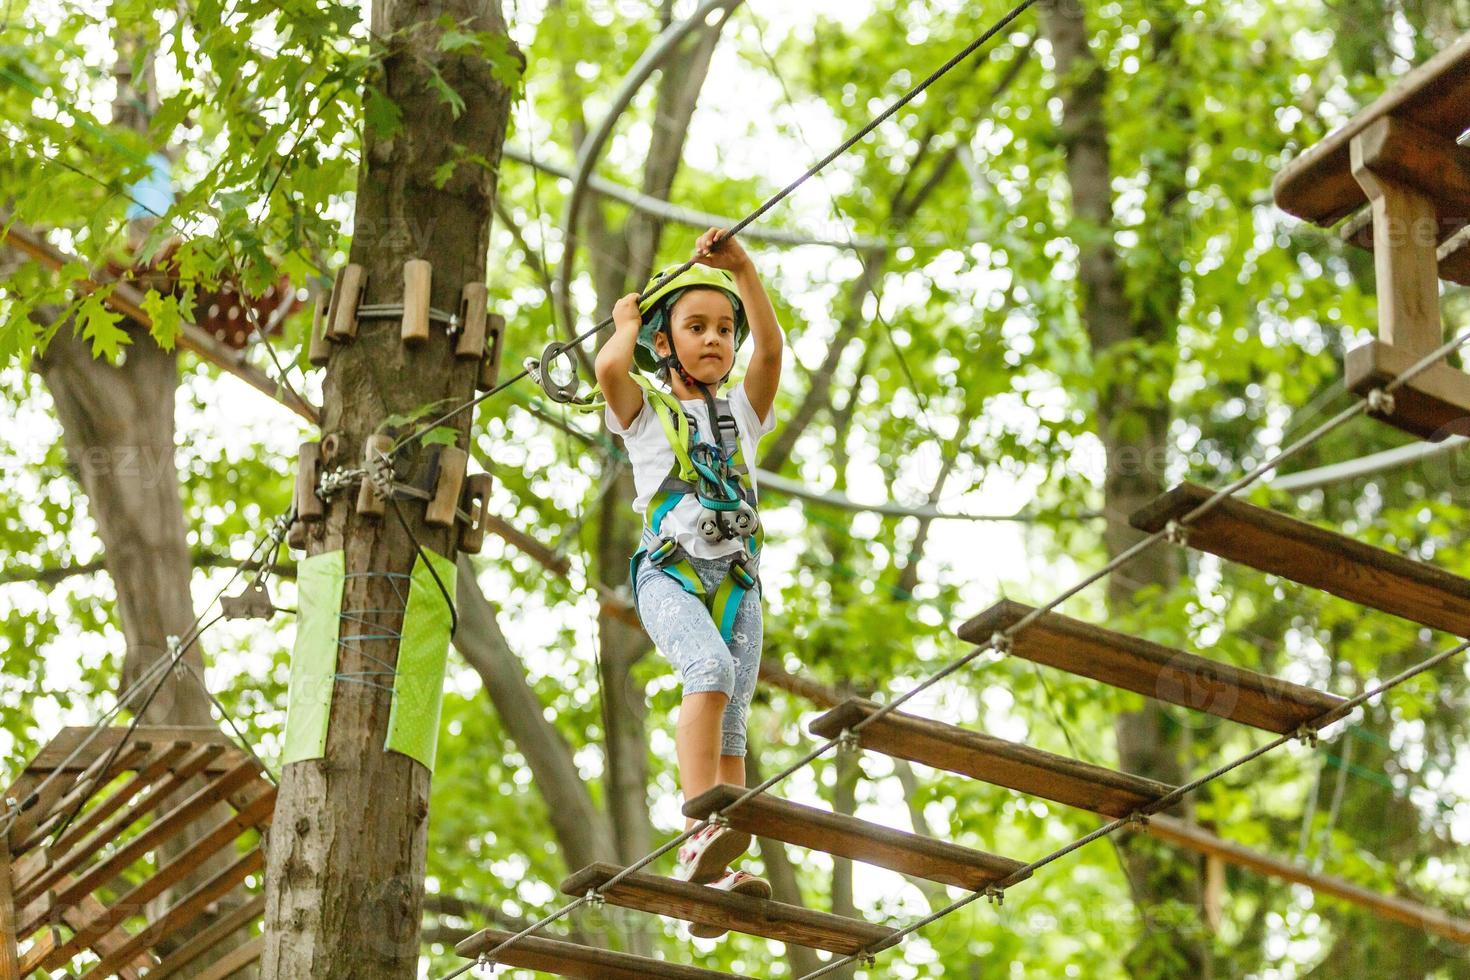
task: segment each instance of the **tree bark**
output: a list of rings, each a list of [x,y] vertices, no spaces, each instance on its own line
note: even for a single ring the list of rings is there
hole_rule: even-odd
[[[430,773],[419,761],[383,750],[392,695],[386,686],[349,683],[334,682],[324,759],[295,762],[284,769],[270,841],[263,976],[282,980],[416,977],[423,898]],[[392,38],[382,57],[382,88],[401,108],[404,128],[390,138],[370,129],[364,139],[351,258],[367,272],[364,304],[401,301],[404,261],[419,257],[432,263],[431,306],[455,311],[463,284],[484,281],[495,181],[509,112],[509,89],[485,57],[439,52],[440,17],[472,30],[506,36],[499,0],[451,0],[419,3],[375,0],[372,9],[373,36]],[[325,375],[323,433],[335,435],[340,450],[326,465],[358,465],[367,436],[384,429],[389,414],[427,415],[446,402],[461,405],[474,395],[478,363],[454,359],[449,339],[437,325],[419,347],[404,346],[396,320],[361,321],[355,340],[335,346]],[[405,598],[389,575],[410,575],[418,549],[453,555],[453,529],[429,527],[419,503],[389,504],[382,520],[356,514],[354,493],[330,499],[325,520],[312,525],[309,554],[342,549],[347,573],[343,609],[399,610],[368,626],[343,618],[342,638],[400,627]],[[343,642],[337,668],[343,675],[378,670],[398,659],[395,643],[376,641],[367,659],[363,643]],[[434,459],[432,446],[410,442],[397,457],[399,481],[422,484]],[[457,117],[435,88],[434,69],[464,100]],[[488,164],[460,163],[441,186],[435,171],[452,160],[459,144],[466,160],[481,158]],[[463,412],[448,423],[463,446],[471,417]]]
[[[594,803],[574,761],[571,748],[558,728],[544,717],[544,707],[526,680],[525,668],[508,645],[496,619],[496,609],[484,595],[474,577],[474,566],[465,555],[458,560],[457,603],[460,627],[454,642],[461,655],[480,674],[486,693],[531,770],[537,791],[542,797],[569,873],[596,862],[616,860],[616,849],[610,823]]]
[[[1112,236],[1114,225],[1109,132],[1105,109],[1107,74],[1089,45],[1083,6],[1056,2],[1046,8],[1046,27],[1056,61],[1063,111],[1061,133],[1075,221],[1079,226],[1079,283],[1083,316],[1100,380],[1096,409],[1097,425],[1106,452],[1105,507],[1110,513],[1130,514],[1165,490],[1170,408],[1167,397],[1147,399],[1123,374],[1123,361],[1140,345],[1171,345],[1177,325],[1181,281],[1177,263],[1163,262],[1153,280],[1130,291]],[[1196,932],[1181,923],[1181,916],[1163,914],[1171,903],[1198,908],[1201,901],[1198,869],[1145,838],[1136,835],[1118,842],[1145,933],[1123,961],[1132,976],[1140,978],[1209,977],[1210,959]],[[1115,726],[1123,769],[1172,783],[1182,782],[1188,737],[1151,701],[1144,709],[1120,716]],[[1180,229],[1173,210],[1184,189],[1184,155],[1162,152],[1151,173],[1150,233],[1160,237],[1157,247],[1169,255]],[[1135,559],[1126,570],[1133,579],[1169,586],[1178,578],[1176,552],[1162,545]],[[1108,555],[1116,556],[1137,542],[1141,534],[1124,523],[1109,522],[1103,535]],[[1168,61],[1179,23],[1167,15],[1153,25],[1154,59]],[[1108,584],[1109,605],[1118,616],[1134,607],[1134,588],[1115,577]],[[1177,101],[1153,109],[1172,126],[1187,123]],[[1147,297],[1135,309],[1128,296]],[[1167,381],[1154,388],[1167,392]]]

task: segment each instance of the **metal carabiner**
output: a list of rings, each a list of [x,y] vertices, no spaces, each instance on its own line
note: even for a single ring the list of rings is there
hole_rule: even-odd
[[[552,364],[559,358],[565,356],[572,347],[567,344],[553,342],[545,347],[534,370],[530,370],[533,379],[553,402],[565,405],[576,400],[579,383],[575,362],[571,363],[571,373],[568,380],[558,383],[552,376]],[[529,361],[526,368],[530,369]]]

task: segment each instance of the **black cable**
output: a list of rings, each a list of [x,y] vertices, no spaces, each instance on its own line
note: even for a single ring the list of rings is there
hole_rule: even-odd
[[[389,495],[388,499],[393,507],[395,515],[414,546],[419,557],[425,564],[444,598],[450,614],[451,622],[450,639],[457,633],[458,621],[456,606],[446,587],[421,543],[408,523],[396,496]]]
[[[819,161],[772,196],[721,236],[715,243],[735,236],[791,194],[803,183],[859,142],[910,102],[999,33],[1039,0],[1022,0],[992,26]],[[446,421],[476,406],[494,394],[528,375],[529,370],[524,370],[510,380],[452,410],[434,421],[410,434],[400,445],[395,447],[394,452]],[[574,347],[612,325],[613,317],[609,316],[566,343],[557,345],[559,354]],[[696,258],[690,258],[650,285],[650,292],[696,265]]]

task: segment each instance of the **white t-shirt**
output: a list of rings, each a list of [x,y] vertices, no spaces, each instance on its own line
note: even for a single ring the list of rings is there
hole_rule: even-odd
[[[655,494],[677,465],[676,456],[646,394],[642,408],[630,426],[624,428],[610,406],[604,410],[608,428],[623,439],[632,465],[636,494],[634,509],[642,518]],[[707,542],[696,530],[696,522],[703,508],[693,495],[685,495],[664,518],[661,528],[663,534],[672,535],[688,554],[700,558],[715,559],[738,553],[742,548],[742,540],[738,538],[716,543]],[[727,392],[729,410],[736,422],[743,460],[751,470],[742,477],[752,490],[756,489],[754,471],[757,447],[760,439],[775,428],[774,407],[763,422],[758,418],[742,384],[737,383]],[[682,401],[682,406],[698,427],[699,437],[718,445],[718,436],[711,426],[707,405],[702,398]]]

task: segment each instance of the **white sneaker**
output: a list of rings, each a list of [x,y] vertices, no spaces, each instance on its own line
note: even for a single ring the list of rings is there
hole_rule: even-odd
[[[745,854],[751,842],[750,834],[715,825],[709,825],[689,839],[678,851],[678,864],[673,878],[697,884],[710,884],[719,880],[730,863]]]
[[[766,881],[742,870],[729,870],[719,880],[706,887],[759,899],[769,899],[772,893],[771,885]],[[729,931],[724,927],[691,922],[689,929],[691,936],[704,939],[716,938]]]

